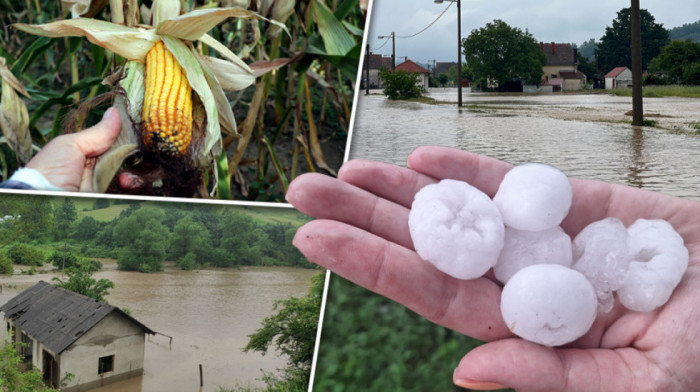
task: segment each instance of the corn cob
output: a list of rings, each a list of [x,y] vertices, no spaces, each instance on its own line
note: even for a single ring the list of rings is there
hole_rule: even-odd
[[[191,141],[192,127],[192,101],[191,88],[184,73],[182,68],[161,40],[147,53],[146,64],[145,92],[143,107],[143,115],[144,127],[143,132],[144,144],[162,152],[177,156],[185,155],[187,148]]]

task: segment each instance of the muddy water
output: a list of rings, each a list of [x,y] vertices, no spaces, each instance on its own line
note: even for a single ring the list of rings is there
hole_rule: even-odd
[[[244,353],[240,350],[247,344],[248,336],[261,326],[263,319],[273,313],[273,302],[293,296],[302,296],[307,293],[311,277],[320,272],[312,270],[278,267],[249,267],[238,270],[218,269],[185,272],[168,266],[164,273],[150,274],[117,271],[114,261],[103,261],[104,270],[94,276],[112,280],[115,284],[108,297],[108,302],[116,306],[128,308],[132,316],[154,330],[174,338],[171,345],[168,337],[158,335],[149,337],[145,349],[145,376],[97,389],[92,392],[119,392],[199,391],[199,364],[203,364],[204,384],[203,391],[217,391],[219,386],[263,386],[261,369],[270,372],[286,366],[286,360],[273,352],[263,356],[255,352]],[[1,277],[0,303],[4,303],[19,292],[40,280],[50,281],[53,275],[46,273],[32,276]]]
[[[431,105],[418,103],[389,101],[380,95],[359,95],[352,140],[350,157],[371,159],[405,166],[406,157],[414,148],[424,145],[450,146],[498,158],[515,164],[527,162],[542,162],[555,165],[571,176],[631,185],[700,201],[700,137],[674,133],[649,127],[635,128],[627,124],[611,122],[610,116],[624,119],[626,111],[631,110],[631,99],[604,95],[508,95],[473,93],[465,92],[464,105],[475,104],[469,109],[458,110],[454,105]],[[664,114],[663,120],[684,124],[700,120],[700,99],[656,98],[645,100],[645,112]],[[456,92],[441,89],[430,94],[439,100],[456,100]]]

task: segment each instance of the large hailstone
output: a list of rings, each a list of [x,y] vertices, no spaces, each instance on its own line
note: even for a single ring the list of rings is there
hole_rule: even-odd
[[[682,238],[669,223],[663,220],[649,220],[639,219],[627,229],[630,236],[629,251],[632,258],[625,282],[618,291],[618,296],[622,304],[629,309],[642,312],[649,312],[666,303],[681,279],[688,265],[689,255]]]
[[[556,168],[548,165],[535,163],[529,163],[514,167],[505,176],[493,200],[501,211],[504,222],[507,226],[520,230],[539,231],[548,229],[558,226],[567,215],[572,202],[572,190],[568,179],[565,174]]]
[[[573,268],[584,274],[592,284],[597,294],[600,312],[608,312],[613,308],[614,302],[613,292],[621,287],[625,280],[630,262],[629,248],[630,236],[627,229],[619,219],[613,218],[605,218],[605,219],[591,223],[576,236],[573,243],[573,255],[574,263]]]
[[[594,322],[597,312],[597,301],[593,287],[583,274],[564,266],[553,264],[539,264],[524,268],[515,274],[503,288],[501,300],[501,311],[503,319],[512,332],[527,340],[547,346],[557,346],[572,342],[585,334]]]
[[[537,264],[557,264],[570,267],[572,262],[572,251],[571,238],[558,226],[547,230],[539,231],[528,231],[518,230],[510,227],[506,227],[504,246],[497,263],[494,267],[494,273],[496,278],[504,284],[517,272],[524,267]]]
[[[416,194],[409,216],[409,226],[414,248],[421,258],[428,261],[447,274],[460,279],[474,279],[480,277],[496,264],[500,252],[503,246],[505,228],[499,211],[488,196],[476,188],[464,182],[446,179],[436,184],[429,185],[423,188]]]

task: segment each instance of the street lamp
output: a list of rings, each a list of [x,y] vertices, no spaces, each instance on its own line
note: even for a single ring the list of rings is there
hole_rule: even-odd
[[[455,2],[457,3],[458,23],[458,80],[458,107],[462,107],[462,70],[461,47],[461,0],[434,0],[434,3],[442,5],[443,1]]]
[[[392,71],[395,71],[395,33],[393,32],[388,36],[379,36],[378,39],[391,38],[392,38]]]

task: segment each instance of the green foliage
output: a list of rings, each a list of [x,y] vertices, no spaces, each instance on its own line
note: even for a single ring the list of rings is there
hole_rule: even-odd
[[[13,263],[32,266],[39,265],[39,266],[43,265],[44,259],[43,254],[36,248],[25,243],[13,243],[6,251],[7,255]]]
[[[438,74],[437,78],[441,86],[444,86],[448,81],[448,77],[447,73],[443,72],[439,74]]]
[[[26,343],[12,342],[12,338],[10,335],[0,350],[0,391],[5,392],[58,392],[58,390],[50,388],[44,385],[41,372],[34,368],[27,371],[21,371],[23,359],[18,352],[18,348],[26,347]]]
[[[210,235],[202,223],[194,221],[191,216],[185,216],[176,223],[173,229],[171,238],[169,251],[173,257],[188,255],[194,264],[194,260],[204,260],[211,248],[211,240]],[[194,265],[184,269],[192,269]]]
[[[619,66],[626,66],[631,68],[631,8],[627,7],[617,12],[617,17],[613,20],[612,27],[608,26],[595,51],[598,65],[605,73]],[[657,24],[654,17],[645,9],[640,9],[640,24],[642,48],[642,68],[646,69],[650,61],[658,55],[663,47],[669,43],[669,34],[662,24]]]
[[[540,85],[543,72],[542,68],[546,63],[546,57],[540,48],[538,43],[530,33],[511,27],[502,20],[495,20],[484,27],[475,30],[466,38],[462,42],[467,66],[473,76],[473,85],[477,85],[483,88],[491,87],[491,82],[496,82],[501,89],[506,82],[516,79],[523,79],[527,84]]]
[[[379,77],[382,81],[384,85],[383,93],[391,100],[401,100],[420,97],[422,95],[423,89],[419,82],[420,75],[417,73],[410,73],[404,70],[393,71],[385,69],[381,69],[379,72]]]
[[[110,206],[110,200],[105,198],[97,198],[99,199],[95,199],[92,209],[97,210],[107,208]]]
[[[178,267],[184,270],[188,271],[193,269],[196,264],[196,258],[193,252],[189,252],[179,259],[177,262]]]
[[[288,357],[288,366],[284,372],[284,380],[305,390],[310,374],[323,291],[325,274],[319,273],[312,278],[311,286],[307,295],[301,298],[291,298],[276,302],[275,307],[278,312],[264,320],[261,328],[249,336],[250,340],[244,349],[245,353],[251,350],[265,354],[270,347],[274,347],[278,352]],[[299,390],[295,387],[288,390]]]
[[[675,27],[669,30],[669,36],[671,40],[679,40],[684,41],[689,39],[694,42],[700,42],[700,20],[693,23],[684,24],[678,27]]]
[[[321,340],[315,374],[314,390],[327,391],[398,391],[464,391],[452,384],[452,375],[455,367],[467,352],[482,343],[434,324],[398,304],[333,275],[328,292]]]
[[[48,260],[50,262],[57,268],[60,270],[65,269],[76,267],[78,264],[78,259],[72,252],[68,252],[60,249],[55,249],[49,257]]]
[[[75,205],[71,199],[66,197],[63,201],[61,205],[54,211],[55,221],[59,228],[59,232],[66,232],[70,226],[77,218],[77,213]]]
[[[74,238],[85,241],[92,239],[99,233],[100,225],[97,220],[90,216],[85,216],[77,225],[73,234]]]
[[[595,51],[597,44],[594,38],[590,38],[589,40],[583,43],[578,47],[578,51],[579,55],[585,59],[590,62],[595,62]]]
[[[12,261],[5,253],[0,252],[0,274],[7,275],[11,275],[14,273],[14,269]]]
[[[164,261],[166,257],[166,250],[169,244],[169,231],[161,222],[164,217],[163,209],[153,208],[139,208],[117,223],[113,230],[113,238],[120,247],[117,259],[119,270],[137,270],[143,272],[155,272],[162,271]]]
[[[695,43],[687,40],[685,41],[674,41],[663,47],[659,56],[653,59],[649,65],[650,72],[663,72],[668,78],[670,83],[676,84],[693,85],[700,85],[700,43]]]
[[[4,218],[9,216],[13,218],[8,219],[4,219],[0,225],[0,244],[8,244],[23,238],[39,238],[44,232],[52,227],[54,217],[52,204],[49,197],[43,196],[36,196],[28,197],[23,195],[3,194],[0,197],[0,217]]]
[[[53,278],[57,286],[81,294],[99,301],[104,302],[110,288],[114,288],[114,284],[111,280],[102,278],[96,281],[91,275],[96,271],[94,263],[84,262],[65,270],[67,280],[62,280],[55,277]]]

